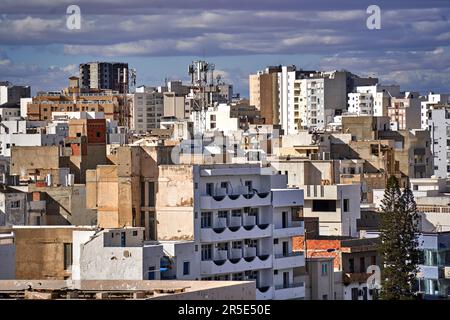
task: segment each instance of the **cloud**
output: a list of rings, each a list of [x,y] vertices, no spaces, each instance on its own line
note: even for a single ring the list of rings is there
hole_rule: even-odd
[[[319,67],[334,69],[344,67],[351,71],[378,75],[387,81],[398,81],[405,85],[427,88],[435,84],[439,89],[448,87],[449,70],[446,64],[450,42],[450,1],[428,0],[411,0],[407,2],[384,0],[375,1],[381,8],[382,21],[381,30],[370,30],[366,29],[367,7],[372,4],[373,0],[323,0],[250,0],[246,1],[226,0],[205,1],[201,0],[180,1],[176,0],[145,0],[77,0],[82,16],[81,30],[67,30],[66,25],[66,10],[73,0],[2,0],[0,4],[0,48],[24,49],[37,48],[44,57],[47,50],[53,50],[66,59],[76,59],[82,55],[102,59],[147,59],[157,57],[201,56],[213,60],[217,57],[272,55],[274,63],[278,63],[280,56],[315,56]],[[41,88],[46,80],[49,86],[70,73],[76,73],[78,67],[72,62],[54,68],[37,64],[32,60],[19,63],[12,58],[0,56],[0,71],[5,71],[2,76],[26,80],[27,67],[33,80]],[[246,65],[232,70],[223,66],[222,70],[244,87],[249,71]],[[289,64],[296,64],[302,67],[303,61],[292,60]]]

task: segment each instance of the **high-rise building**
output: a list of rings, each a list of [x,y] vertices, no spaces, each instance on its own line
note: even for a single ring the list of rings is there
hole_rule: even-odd
[[[22,86],[12,85],[10,82],[6,81],[0,81],[0,105],[7,103],[18,104],[20,103],[20,99],[23,98],[27,98],[31,97],[31,91],[30,86]]]
[[[424,129],[428,129],[429,127],[429,120],[431,116],[431,110],[434,105],[445,104],[450,103],[450,94],[437,94],[430,92],[427,97],[427,100],[421,102],[421,128]]]
[[[387,110],[388,111],[388,115],[391,119],[391,125],[392,129],[396,130],[400,130],[421,129],[421,101],[419,98],[419,92],[405,92],[403,96],[395,97],[391,99],[391,103]]]
[[[428,121],[429,129],[431,137],[431,151],[433,155],[434,165],[434,176],[442,178],[450,178],[450,105],[435,105],[429,111],[430,117]]]
[[[348,94],[348,111],[350,114],[363,115],[371,115],[380,117],[383,116],[387,116],[387,110],[391,102],[391,98],[400,96],[400,87],[397,85],[388,85],[388,86],[376,84],[377,85],[365,86],[360,86],[356,87],[356,92],[352,92]]]
[[[141,86],[137,88],[135,93],[131,94],[131,130],[133,130],[137,133],[142,134],[147,132],[152,129],[159,128],[161,119],[164,115],[164,94],[156,91],[155,88]]]
[[[109,62],[88,62],[79,65],[80,86],[83,90],[87,88],[94,89],[110,89],[114,91],[118,91],[120,93],[128,93],[129,89],[129,71],[127,63]]]

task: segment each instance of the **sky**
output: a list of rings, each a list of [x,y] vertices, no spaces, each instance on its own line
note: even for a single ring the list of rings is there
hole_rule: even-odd
[[[299,68],[321,70],[348,70],[362,76],[378,76],[382,84],[399,84],[404,91],[418,91],[424,94],[432,92],[450,93],[450,0],[412,0],[406,1],[382,0],[177,0],[0,0],[0,81],[7,80],[16,84],[31,85],[33,93],[43,90],[59,90],[67,85],[67,77],[78,74],[78,63],[93,61],[113,61],[128,62],[131,68],[137,69],[137,85],[162,85],[165,79],[188,81],[187,67],[193,60],[202,59],[215,64],[217,74],[235,86],[234,91],[248,97],[248,75],[271,65],[295,65]],[[66,27],[68,5],[78,5],[81,11],[80,30],[72,30]],[[381,29],[369,30],[365,22],[371,14],[366,12],[369,5],[379,5],[381,12]]]

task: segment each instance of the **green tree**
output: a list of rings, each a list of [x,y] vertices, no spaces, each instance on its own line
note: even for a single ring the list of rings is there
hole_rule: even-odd
[[[395,300],[410,299],[414,298],[414,292],[412,286],[417,274],[420,255],[418,248],[418,225],[419,217],[412,192],[407,186],[402,193],[399,186],[398,180],[392,175],[387,182],[384,196],[381,207],[381,216],[380,231],[381,243],[379,249],[383,263],[382,280],[381,299],[390,300]]]

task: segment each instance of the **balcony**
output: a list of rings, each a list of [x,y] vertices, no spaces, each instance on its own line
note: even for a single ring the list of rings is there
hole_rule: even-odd
[[[261,286],[256,289],[256,300],[272,300],[273,298],[274,293],[272,292],[274,291],[273,287],[269,286]]]
[[[200,232],[200,240],[203,242],[220,242],[237,240],[242,239],[248,239],[270,237],[272,234],[272,228],[270,224],[259,224],[261,225],[239,226],[233,227],[207,228],[202,228]]]
[[[270,255],[261,255],[257,256],[241,258],[225,260],[215,260],[201,261],[200,267],[200,271],[202,275],[243,272],[249,270],[263,269],[272,268],[272,260]]]
[[[291,223],[285,227],[276,227],[274,226],[273,232],[273,236],[274,238],[287,237],[299,236],[304,235],[304,222],[302,221],[297,221]]]
[[[304,282],[300,282],[298,283],[293,283],[286,285],[276,285],[275,288],[274,293],[275,291],[274,298],[276,300],[299,299],[305,297],[305,289]]]
[[[201,209],[208,210],[232,209],[235,208],[251,207],[268,206],[272,203],[271,202],[270,191],[265,193],[244,194],[236,195],[231,195],[209,196],[201,196],[200,203]]]
[[[275,258],[273,264],[273,268],[276,269],[285,269],[305,266],[305,258],[303,252],[291,252],[287,254],[275,254]]]

